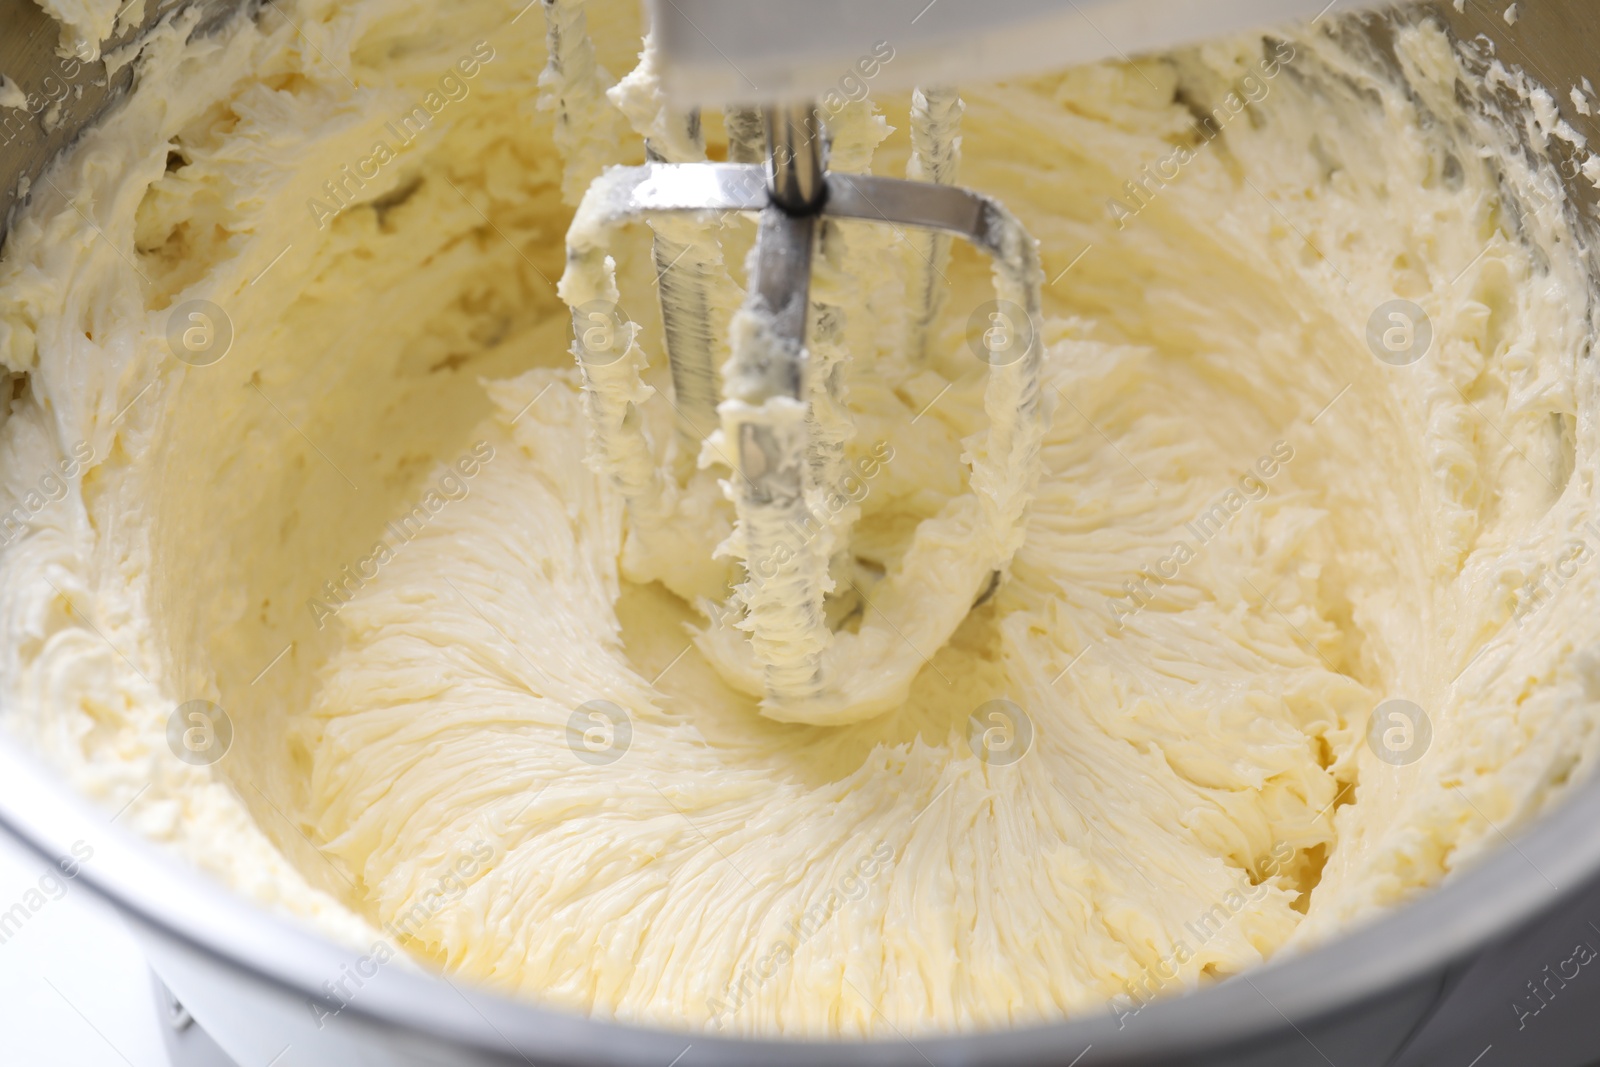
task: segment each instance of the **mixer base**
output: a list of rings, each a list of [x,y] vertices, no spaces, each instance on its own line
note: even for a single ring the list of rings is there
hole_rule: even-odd
[[[151,978],[159,1025],[172,1067],[238,1067],[235,1061],[224,1052],[170,991],[153,971]]]

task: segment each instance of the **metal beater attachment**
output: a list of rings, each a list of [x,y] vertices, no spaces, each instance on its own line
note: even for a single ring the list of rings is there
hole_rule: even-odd
[[[762,713],[781,720],[825,724],[857,722],[902,704],[928,653],[942,648],[973,604],[1009,566],[1036,481],[1045,419],[1041,406],[1040,270],[1035,244],[1008,211],[989,197],[950,185],[827,171],[826,136],[810,104],[765,108],[766,163],[659,163],[608,169],[588,189],[568,234],[568,267],[560,285],[580,337],[586,325],[578,310],[590,301],[616,300],[615,269],[606,252],[611,232],[630,221],[689,215],[710,220],[730,212],[755,213],[759,218],[744,301],[730,323],[732,357],[724,368],[715,446],[735,470],[730,486],[738,523],[725,549],[741,559],[746,577],[734,594],[735,624],[714,624],[699,645],[726,680],[762,698]],[[985,399],[990,431],[971,457],[970,491],[921,526],[898,571],[874,586],[856,633],[829,631],[824,600],[835,584],[829,564],[844,546],[816,503],[844,446],[818,432],[819,383],[812,381],[806,343],[814,312],[809,296],[813,250],[823,220],[848,220],[958,236],[992,257],[1001,324],[1013,341],[992,348]],[[602,467],[635,474],[613,479],[626,492],[649,493],[638,467],[647,450],[639,418],[627,416],[629,391],[640,387],[613,363],[589,359],[581,343],[573,347],[585,374]],[[668,350],[675,383],[686,376],[669,327]],[[729,112],[729,130],[749,129],[751,114]],[[923,315],[916,344],[925,344],[929,315]],[[913,242],[925,259],[934,241]],[[796,545],[793,530],[816,531]],[[729,154],[749,158],[747,142]]]

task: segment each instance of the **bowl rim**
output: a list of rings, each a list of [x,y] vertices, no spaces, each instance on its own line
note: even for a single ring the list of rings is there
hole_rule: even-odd
[[[1280,957],[1206,988],[1157,999],[1125,1030],[1110,1010],[1082,1018],[966,1033],[932,1032],[871,1040],[750,1038],[634,1025],[579,1015],[418,972],[396,972],[342,1006],[321,991],[321,983],[353,954],[297,919],[273,915],[107,819],[106,814],[52,779],[8,737],[0,742],[0,830],[51,863],[74,862],[72,843],[93,840],[93,860],[79,863],[75,878],[145,929],[261,984],[384,1030],[438,1040],[491,1059],[507,1059],[508,1045],[520,1060],[563,1063],[603,1061],[629,1067],[663,1067],[692,1044],[694,1065],[811,1064],[822,1053],[840,1067],[944,1062],[994,1066],[1044,1062],[1099,1047],[1096,1064],[1151,1062],[1239,1046],[1329,1019],[1432,975],[1483,948],[1587,884],[1600,868],[1600,779],[1586,781],[1516,834],[1438,886],[1315,947]]]

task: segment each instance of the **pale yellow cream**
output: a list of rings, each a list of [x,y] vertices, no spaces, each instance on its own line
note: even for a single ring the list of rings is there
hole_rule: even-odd
[[[923,618],[886,619],[916,655],[908,699],[845,727],[773,722],[737,678],[716,611],[736,580],[724,467],[677,424],[661,346],[649,231],[617,237],[618,301],[640,329],[628,361],[640,482],[630,490],[595,450],[557,280],[574,203],[603,164],[640,161],[641,143],[603,88],[633,68],[641,41],[631,2],[589,4],[597,90],[558,130],[539,4],[308,1],[191,43],[180,19],[144,48],[138,91],[38,184],[0,259],[0,360],[18,377],[0,448],[0,723],[120,820],[266,906],[362,950],[377,943],[544,1004],[629,1021],[740,1033],[879,1036],[1118,1012],[1323,939],[1444,879],[1561,797],[1593,764],[1600,685],[1596,397],[1585,248],[1544,168],[1554,111],[1505,131],[1455,101],[1502,85],[1539,101],[1515,72],[1467,70],[1436,28],[1399,33],[1400,89],[1381,62],[1316,32],[1235,40],[1133,65],[1107,63],[1004,86],[963,86],[961,182],[1002,199],[1039,241],[1046,283],[1043,471],[1002,583],[943,642],[914,647]],[[964,454],[985,440],[987,370],[968,338],[968,316],[992,295],[987,264],[957,248],[926,363],[914,358],[916,250],[890,232],[843,226],[822,252],[817,292],[843,312],[842,509],[859,508],[845,561],[867,600],[879,574],[945,581],[939,564],[902,563],[971,481]],[[838,109],[839,166],[905,173],[907,97]],[[216,764],[181,763],[167,741],[175,707],[202,698],[226,710],[235,739]],[[1410,322],[1373,313],[1395,299],[1421,306],[1432,340],[1418,361],[1393,366]],[[718,232],[734,301],[750,228],[731,219]],[[227,355],[206,365],[182,339],[189,326],[232,332]],[[648,78],[617,95],[648,126]],[[1391,699],[1413,702],[1427,723],[1392,718]],[[722,151],[721,118],[705,116],[712,155]]]

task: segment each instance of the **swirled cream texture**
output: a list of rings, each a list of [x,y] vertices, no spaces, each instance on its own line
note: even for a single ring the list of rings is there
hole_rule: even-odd
[[[13,378],[0,444],[0,718],[7,732],[129,826],[265,905],[363,950],[382,939],[415,961],[570,1011],[694,1030],[791,1035],[890,1035],[1118,1012],[1250,967],[1412,898],[1492,848],[1590,772],[1600,691],[1600,532],[1591,260],[1550,156],[1582,150],[1548,107],[1501,124],[1488,100],[1532,91],[1517,73],[1465,56],[1424,17],[1378,55],[1349,22],[962,90],[960,181],[1002,200],[1038,240],[1044,271],[1043,470],[1007,571],[941,647],[926,647],[904,703],[850,726],[777,723],[719,674],[701,635],[741,574],[717,549],[734,529],[716,450],[679,425],[664,357],[649,231],[617,237],[618,303],[637,326],[631,411],[665,503],[641,514],[593,455],[568,313],[554,291],[575,199],[603,165],[643,158],[607,87],[634,67],[641,40],[631,4],[556,5],[571,63],[594,66],[589,98],[561,104],[547,78],[544,12],[489,1],[305,0],[193,39],[180,14],[144,46],[137,90],[39,181],[0,258],[0,356]],[[818,292],[831,309],[839,513],[853,509],[831,624],[847,633],[930,519],[972,489],[965,455],[984,442],[986,366],[968,322],[992,296],[986,264],[957,248],[923,360],[915,301],[927,274],[893,233],[843,225],[820,247]],[[839,166],[905,173],[907,97],[834,108]],[[223,708],[234,736],[220,759],[181,760],[168,721],[194,699]],[[750,227],[713,219],[736,288]],[[709,152],[722,152],[722,118],[706,115]]]

